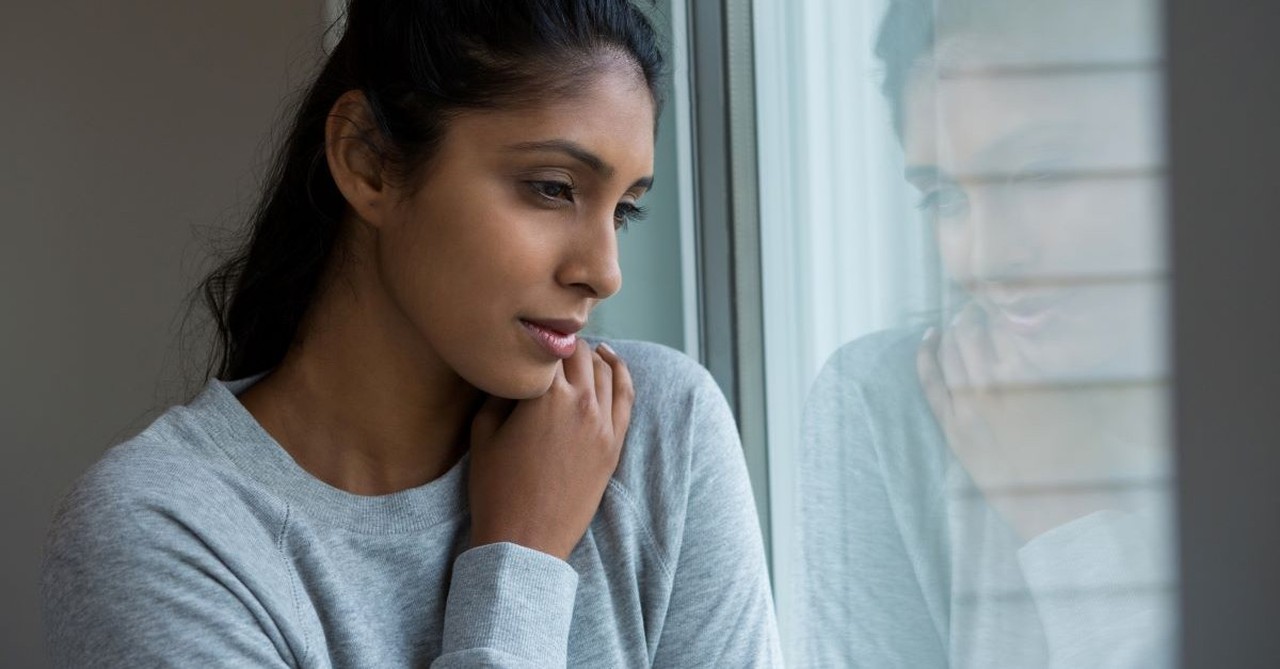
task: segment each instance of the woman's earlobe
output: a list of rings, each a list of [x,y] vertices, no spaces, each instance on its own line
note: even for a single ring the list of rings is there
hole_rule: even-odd
[[[358,217],[375,226],[380,225],[390,196],[386,181],[383,177],[383,160],[378,148],[379,134],[368,102],[362,91],[352,90],[339,97],[330,110],[325,126],[325,153],[330,172],[337,187]]]

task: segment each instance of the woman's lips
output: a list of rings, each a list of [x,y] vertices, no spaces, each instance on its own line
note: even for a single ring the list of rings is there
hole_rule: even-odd
[[[521,323],[534,340],[552,355],[562,360],[571,357],[576,349],[577,337],[575,332],[582,327],[572,322],[554,321],[540,321],[534,322],[521,319]],[[560,328],[573,331],[568,332],[562,331]]]
[[[1055,291],[1054,293],[1010,295],[982,295],[987,305],[988,311],[1000,319],[1009,330],[1024,335],[1032,335],[1044,330],[1055,318],[1065,295]]]
[[[1049,321],[1052,317],[1052,311],[1047,310],[1029,314],[1001,309],[1000,315],[1016,333],[1027,335],[1033,334],[1041,330]]]

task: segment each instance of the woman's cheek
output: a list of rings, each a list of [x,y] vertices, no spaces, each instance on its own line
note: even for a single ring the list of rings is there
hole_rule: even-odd
[[[962,283],[968,282],[971,278],[971,271],[969,266],[970,246],[969,237],[961,224],[938,221],[937,226],[937,236],[940,259],[947,276],[954,281]]]

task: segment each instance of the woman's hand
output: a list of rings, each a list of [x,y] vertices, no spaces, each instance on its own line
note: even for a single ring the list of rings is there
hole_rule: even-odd
[[[594,350],[580,339],[575,353],[559,367],[550,389],[541,397],[515,402],[490,397],[474,418],[471,433],[469,496],[471,511],[471,546],[507,541],[532,548],[566,560],[595,515],[608,482],[618,464],[634,398],[631,376],[624,362],[604,344]]]
[[[1038,371],[1015,347],[1003,342],[982,324],[972,308],[964,310],[945,330],[928,333],[917,354],[917,372],[930,406],[949,447],[991,507],[1003,516],[1017,533],[1028,540],[1052,528],[1101,509],[1126,509],[1130,503],[1124,483],[1151,478],[1161,458],[1162,437],[1149,426],[1159,426],[1157,389],[1141,386],[1060,381]]]

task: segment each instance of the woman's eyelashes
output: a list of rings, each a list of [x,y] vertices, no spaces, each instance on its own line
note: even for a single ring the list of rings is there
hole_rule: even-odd
[[[616,229],[624,231],[628,228],[629,224],[642,220],[647,216],[648,212],[647,208],[635,203],[629,202],[623,202],[618,204],[615,208],[614,220]]]
[[[573,205],[577,200],[578,193],[571,183],[563,181],[547,180],[534,180],[525,182],[543,206],[558,207]],[[630,224],[644,219],[648,212],[647,208],[633,202],[620,202],[615,207],[613,216],[615,229],[626,230]]]
[[[968,203],[968,198],[964,190],[956,185],[950,184],[940,184],[922,189],[920,199],[916,208],[939,218],[948,218],[962,215],[967,211]]]
[[[546,180],[535,180],[526,182],[530,189],[549,204],[566,204],[575,202],[576,193],[571,183],[562,181]]]

